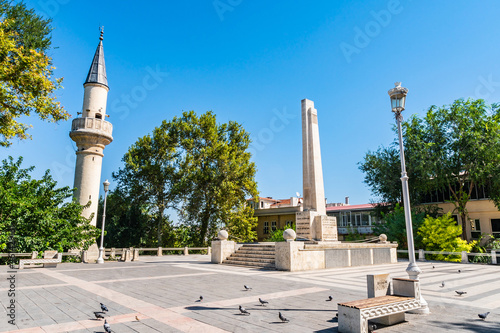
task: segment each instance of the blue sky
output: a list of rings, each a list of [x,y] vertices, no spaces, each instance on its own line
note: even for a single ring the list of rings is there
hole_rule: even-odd
[[[328,202],[343,202],[348,195],[352,204],[368,203],[372,198],[357,165],[368,151],[391,143],[395,138],[392,128],[394,122],[387,92],[398,80],[409,89],[405,118],[414,113],[423,114],[429,106],[449,104],[459,98],[484,98],[490,103],[500,101],[500,59],[498,14],[500,3],[493,1],[325,1],[197,0],[152,2],[49,0],[26,1],[37,12],[53,18],[53,49],[50,53],[56,67],[56,76],[64,78],[64,89],[57,92],[58,98],[74,118],[82,110],[83,84],[98,42],[100,24],[104,26],[104,49],[109,87],[107,112],[114,127],[114,141],[105,148],[101,182],[110,178],[122,165],[121,158],[136,139],[149,133],[163,121],[190,109],[200,113],[211,110],[217,115],[219,122],[236,121],[242,124],[255,142],[252,148],[258,171],[256,177],[261,195],[284,199],[302,192],[302,168],[300,102],[304,97],[313,100],[318,112],[325,190]],[[75,143],[68,136],[72,121],[55,124],[42,122],[32,117],[24,120],[32,125],[33,140],[17,141],[8,149],[0,148],[0,158],[24,156],[25,166],[35,165],[38,177],[48,168],[61,186],[74,186]]]

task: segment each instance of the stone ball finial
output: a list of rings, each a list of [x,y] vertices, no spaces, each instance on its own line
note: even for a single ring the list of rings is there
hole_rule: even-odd
[[[296,236],[296,232],[292,229],[286,229],[283,233],[283,238],[287,241],[291,241],[295,240]]]
[[[387,238],[386,234],[383,234],[379,235],[379,240],[382,244],[383,243],[387,242]]]
[[[220,230],[218,234],[218,239],[221,240],[227,240],[229,235],[228,236],[228,232],[225,230]]]

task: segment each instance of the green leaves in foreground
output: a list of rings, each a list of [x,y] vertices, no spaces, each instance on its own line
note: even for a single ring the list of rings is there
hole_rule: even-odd
[[[35,167],[30,167],[26,169],[21,168],[22,158],[15,161],[10,157],[2,162],[0,169],[0,247],[3,251],[22,252],[41,251],[52,249],[60,251],[66,251],[73,248],[82,248],[87,249],[94,241],[99,232],[89,221],[80,215],[84,207],[75,201],[69,201],[74,192],[68,187],[56,188],[57,183],[47,171],[41,179],[34,179],[29,175]],[[10,240],[12,235],[15,247],[11,248]]]

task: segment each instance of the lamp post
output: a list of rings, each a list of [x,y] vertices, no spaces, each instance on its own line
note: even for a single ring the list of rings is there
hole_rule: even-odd
[[[407,96],[408,89],[401,86],[401,82],[395,82],[395,88],[389,89],[388,93],[390,97],[392,112],[394,112],[397,124],[398,130],[399,146],[400,150],[402,191],[406,226],[409,260],[409,264],[406,271],[410,279],[419,280],[420,269],[416,263],[412,225],[410,203],[409,196],[408,177],[406,171],[402,132],[402,125],[401,125],[403,118],[401,113],[405,108],[406,94]],[[409,312],[414,313],[427,314],[430,312],[427,304],[420,292],[420,298],[421,308]]]
[[[99,256],[97,260],[97,264],[103,264],[104,262],[103,256],[104,252],[103,242],[104,236],[105,225],[106,207],[106,201],[110,183],[106,179],[103,183],[105,193],[103,211],[102,228],[101,232],[101,236],[99,252]]]

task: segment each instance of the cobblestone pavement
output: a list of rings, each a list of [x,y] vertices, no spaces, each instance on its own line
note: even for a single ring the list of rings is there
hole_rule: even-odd
[[[408,262],[400,262],[395,264],[333,269],[290,273],[232,266],[211,264],[207,255],[180,256],[172,255],[160,257],[141,256],[140,262],[107,262],[103,265],[66,263],[54,268],[31,268],[16,272],[14,281],[6,266],[0,267],[0,307],[4,313],[0,325],[0,332],[52,333],[63,332],[104,332],[103,322],[95,319],[92,312],[100,310],[100,301],[109,307],[106,319],[114,332],[196,332],[337,332],[336,312],[337,303],[366,298],[366,274],[391,273],[391,277],[407,277],[405,270]],[[500,266],[428,262],[418,263],[423,271],[421,278],[422,292],[431,310],[431,315],[406,315],[407,322],[389,327],[379,328],[375,332],[500,332]],[[11,300],[15,300],[15,326],[9,323],[8,310]],[[480,320],[476,314],[491,311],[486,321]],[[282,323],[277,316],[280,311],[289,319],[289,323]],[[239,304],[247,309],[251,315],[240,315]],[[15,285],[15,296],[10,295],[9,288],[13,280]],[[267,306],[260,306],[259,297],[270,302]],[[454,290],[467,291],[466,295],[458,296]],[[249,285],[253,290],[245,290],[244,285]],[[326,301],[331,294],[333,301]],[[445,288],[439,287],[445,280]]]

